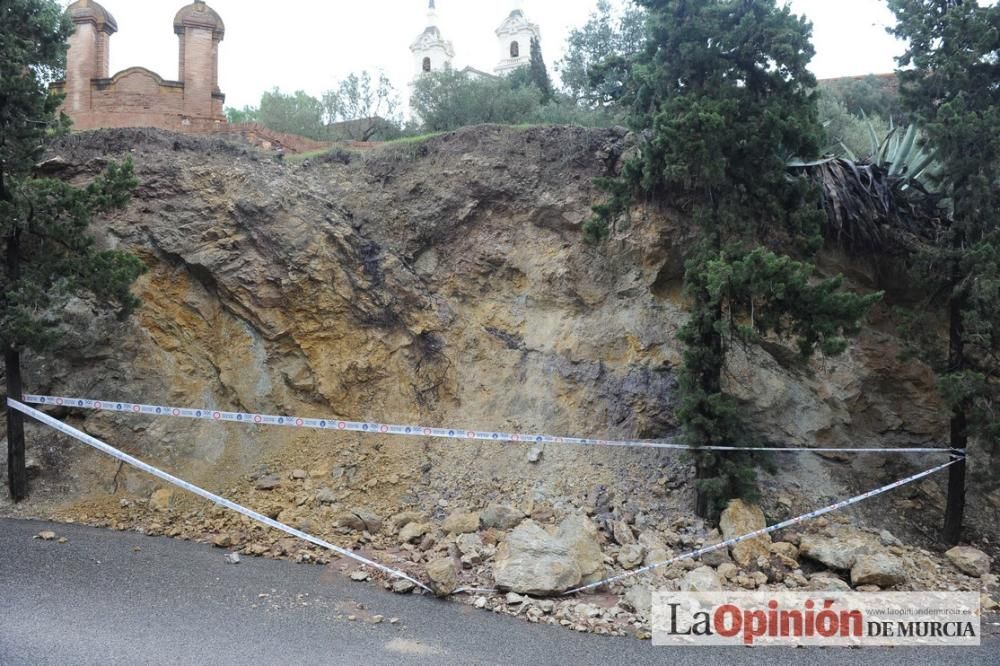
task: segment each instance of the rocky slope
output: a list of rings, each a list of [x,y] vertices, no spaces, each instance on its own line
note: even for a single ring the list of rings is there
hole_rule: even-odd
[[[137,287],[144,305],[127,323],[96,315],[84,301],[67,303],[68,333],[58,354],[28,360],[25,383],[31,392],[265,412],[601,437],[660,438],[675,434],[673,407],[680,350],[674,335],[685,314],[679,287],[686,231],[671,212],[638,206],[604,247],[584,245],[579,228],[600,196],[591,179],[614,172],[630,145],[625,131],[553,127],[521,129],[486,126],[360,153],[337,152],[301,163],[283,163],[228,143],[144,130],[92,132],[65,138],[52,147],[50,169],[83,183],[109,160],[132,156],[141,184],[128,210],[98,225],[102,245],[133,249],[150,268]],[[491,583],[492,565],[514,524],[483,525],[478,545],[442,528],[446,516],[497,505],[551,529],[580,512],[591,517],[609,572],[648,555],[717,538],[689,516],[691,471],[684,456],[671,452],[433,441],[274,429],[60,410],[66,421],[170,471],[342,544],[420,565],[451,556],[466,583]],[[727,375],[730,389],[744,400],[760,435],[786,445],[862,446],[937,445],[946,429],[930,371],[916,362],[900,360],[892,321],[880,311],[845,356],[800,366],[778,345],[736,352]],[[38,467],[31,502],[2,512],[63,518],[214,541],[252,553],[320,558],[324,555],[264,532],[40,429],[31,428],[29,453]],[[931,466],[942,457],[784,455],[763,476],[767,519],[788,517]],[[943,509],[942,478],[935,478],[866,503],[845,517],[876,532],[884,528],[927,548]],[[988,480],[995,463],[975,450],[969,537],[988,552],[997,544],[1000,495]],[[858,288],[874,288],[863,271],[830,253],[826,265],[851,270]],[[408,539],[397,534],[414,524]]]

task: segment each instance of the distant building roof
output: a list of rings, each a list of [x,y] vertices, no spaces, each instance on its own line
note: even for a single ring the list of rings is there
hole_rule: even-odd
[[[91,0],[78,0],[67,7],[66,12],[75,23],[83,23],[91,21],[97,25],[98,29],[111,33],[117,32],[118,28],[117,23],[113,16],[102,6],[98,3]]]
[[[218,35],[220,40],[225,32],[225,26],[220,16],[202,0],[195,0],[193,3],[180,9],[174,19],[174,29],[179,35],[186,27],[193,27],[209,29]]]

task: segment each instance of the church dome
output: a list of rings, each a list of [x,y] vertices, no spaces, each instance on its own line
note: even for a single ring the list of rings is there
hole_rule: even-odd
[[[174,19],[174,27],[175,33],[180,34],[188,27],[210,29],[215,33],[218,39],[222,39],[225,32],[225,26],[220,16],[202,0],[196,0],[193,3],[180,9]]]
[[[71,18],[74,23],[94,22],[99,29],[111,33],[117,32],[118,28],[117,23],[113,16],[102,6],[92,0],[78,0],[70,4],[66,11],[67,15]]]

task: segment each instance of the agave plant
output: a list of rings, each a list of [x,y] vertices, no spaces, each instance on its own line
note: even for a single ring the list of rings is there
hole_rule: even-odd
[[[824,208],[827,214],[826,235],[854,253],[886,252],[919,242],[935,242],[950,216],[950,203],[946,195],[938,191],[942,186],[941,170],[933,155],[921,141],[919,130],[913,124],[903,130],[893,125],[880,141],[872,123],[868,121],[871,157],[859,159],[848,147],[841,144],[843,156],[832,156],[813,161],[790,159],[788,165],[790,171],[805,175],[819,184],[822,190]]]

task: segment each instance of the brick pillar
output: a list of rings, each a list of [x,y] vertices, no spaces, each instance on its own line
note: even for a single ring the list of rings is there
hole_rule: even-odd
[[[74,26],[74,32],[69,38],[65,87],[66,99],[62,109],[69,115],[89,111],[91,107],[91,81],[96,78],[107,78],[109,74],[110,37],[117,31],[117,24],[113,16],[94,0],[78,0],[67,7],[66,11]]]
[[[69,47],[67,55],[65,112],[69,115],[90,110],[90,100],[91,80],[98,77],[98,63],[97,59],[98,43],[98,31],[95,23],[89,21],[75,22],[75,31],[69,40]]]
[[[219,42],[223,39],[225,30],[223,22],[217,13],[200,0],[195,0],[192,4],[180,9],[174,21],[174,29],[179,38],[179,80],[184,83],[184,115],[196,118],[209,118],[221,116],[221,109],[217,110],[221,96],[218,86],[218,58]]]
[[[181,39],[182,43],[181,49],[184,55],[180,79],[184,84],[184,111],[186,115],[198,117],[208,117],[212,115],[212,94],[216,88],[215,77],[215,58],[216,48],[212,30],[195,27],[186,27]]]

